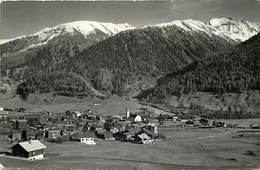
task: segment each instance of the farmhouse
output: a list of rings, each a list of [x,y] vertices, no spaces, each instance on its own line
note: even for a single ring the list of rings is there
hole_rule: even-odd
[[[142,117],[140,115],[136,114],[130,114],[129,118],[127,119],[130,120],[132,122],[142,122]]]
[[[145,133],[141,133],[141,134],[135,136],[134,138],[134,142],[137,143],[142,144],[146,144],[150,143],[151,137],[149,136]]]
[[[48,148],[42,143],[38,140],[31,140],[29,141],[21,142],[12,146],[12,153],[15,157],[16,156],[24,157],[31,160],[42,159],[44,158],[44,153],[45,155],[44,149]]]
[[[48,139],[56,139],[60,137],[61,137],[60,132],[60,130],[49,130],[47,134],[49,135],[47,135]]]
[[[95,134],[93,133],[87,132],[85,133],[77,133],[73,135],[74,140],[79,141],[81,143],[89,145],[96,145],[95,138]]]
[[[74,111],[73,113],[72,111],[72,116],[78,118],[82,116],[82,113],[78,111]]]
[[[10,112],[1,110],[1,107],[0,110],[0,118],[8,118],[6,117],[10,114],[8,113]]]

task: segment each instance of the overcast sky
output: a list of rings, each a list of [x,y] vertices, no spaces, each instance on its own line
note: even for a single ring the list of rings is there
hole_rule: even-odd
[[[5,2],[1,3],[0,35],[0,39],[4,39],[13,38],[17,36],[31,34],[43,28],[53,26],[67,22],[82,20],[91,20],[107,22],[122,23],[128,22],[127,23],[137,26],[155,24],[165,22],[169,22],[178,19],[197,19],[205,22],[209,21],[210,18],[223,16],[248,20],[260,23],[260,0],[173,0],[173,1],[126,2],[84,2],[80,1],[76,2],[49,2],[25,2],[21,1]]]

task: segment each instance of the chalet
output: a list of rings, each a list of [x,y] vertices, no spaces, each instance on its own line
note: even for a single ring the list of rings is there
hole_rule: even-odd
[[[208,120],[204,118],[201,118],[199,121],[200,125],[204,126],[208,126],[209,124]]]
[[[130,120],[132,122],[142,122],[142,117],[140,115],[136,114],[130,114],[129,118],[127,119]]]
[[[15,156],[24,157],[31,160],[42,159],[44,158],[44,153],[45,155],[44,149],[48,148],[42,143],[38,140],[31,140],[29,141],[21,142],[16,144],[12,146],[12,154]]]
[[[73,113],[72,111],[72,116],[78,118],[82,116],[83,114],[82,113],[78,111],[74,111]]]
[[[48,130],[48,134],[47,132],[48,136],[47,135],[48,139],[56,139],[61,137],[60,130]]]
[[[212,121],[211,126],[214,127],[226,127],[226,123],[225,122],[217,121],[213,120],[215,121]]]
[[[147,135],[149,134],[144,133],[140,133],[142,134],[136,135],[134,137],[134,142],[137,143],[142,144],[146,144],[151,143],[151,137]]]
[[[119,132],[114,134],[114,135],[116,139],[116,140],[125,141],[132,141],[134,136],[135,136],[135,134],[140,130],[138,129],[133,128],[131,129],[126,130],[123,132]]]
[[[8,111],[1,110],[1,107],[0,110],[0,118],[8,118],[6,117],[10,114],[9,113]]]
[[[110,132],[114,133],[112,134],[119,132],[119,129],[117,127],[113,127],[115,128],[110,129]]]
[[[133,140],[132,137],[136,134],[132,132],[124,131],[126,132],[118,132],[112,135],[114,136],[116,140],[123,141],[124,142]]]
[[[74,140],[75,140],[81,143],[89,145],[96,145],[95,138],[95,134],[90,132],[85,132],[87,133],[78,133],[73,135]]]
[[[195,125],[194,121],[189,120],[185,122],[185,125],[191,127],[193,127]]]

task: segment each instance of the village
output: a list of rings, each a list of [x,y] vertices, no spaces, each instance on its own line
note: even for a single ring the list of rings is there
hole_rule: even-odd
[[[69,111],[57,113],[45,112],[47,113],[28,113],[25,109],[19,108],[14,110],[0,107],[1,140],[9,141],[10,147],[10,151],[1,152],[2,156],[18,157],[30,160],[37,160],[45,158],[45,150],[49,149],[43,144],[46,142],[54,143],[62,145],[64,141],[70,142],[76,145],[98,145],[97,141],[103,140],[108,141],[114,141],[127,142],[135,144],[151,144],[160,142],[170,137],[166,133],[173,131],[174,128],[182,127],[183,128],[220,128],[234,128],[238,125],[228,123],[221,121],[210,120],[196,116],[192,119],[179,119],[176,115],[168,113],[166,114],[159,114],[150,110],[145,107],[141,107],[139,112],[132,113],[126,106],[125,113],[104,116],[87,108],[85,111]],[[252,128],[260,128],[253,125]]]

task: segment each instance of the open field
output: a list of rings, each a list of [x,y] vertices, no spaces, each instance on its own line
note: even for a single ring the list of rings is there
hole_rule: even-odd
[[[127,107],[134,113],[141,106],[137,100],[133,99],[127,100],[123,97],[113,96],[107,99],[102,100],[97,98],[92,97],[80,99],[76,97],[72,97],[58,96],[53,97],[51,94],[31,94],[26,101],[22,100],[17,96],[15,96],[12,98],[4,99],[0,100],[0,106],[13,109],[23,107],[29,112],[64,112],[70,110],[84,111],[88,109],[95,111],[104,115],[109,114],[115,114],[124,113]],[[95,103],[96,105],[92,105]]]
[[[116,141],[108,141],[98,140],[96,146],[89,146],[81,144],[69,142],[58,144],[43,142],[47,145],[46,154],[46,159],[39,161],[30,161],[4,157],[0,156],[0,161],[4,166],[12,168],[22,167],[33,168],[41,167],[50,168],[60,168],[64,169],[69,168],[108,169],[169,169],[192,168],[206,169],[207,167],[224,168],[249,167],[260,168],[260,130],[246,129],[238,129],[216,128],[207,129],[201,128],[184,128],[180,127],[175,129],[173,133],[167,134],[167,136],[171,136],[171,139],[165,140],[159,143],[148,145],[142,145],[127,143]],[[8,150],[9,143],[1,140],[0,150],[4,151]],[[251,121],[253,120],[244,120],[244,122]],[[259,122],[260,120],[254,120]]]

